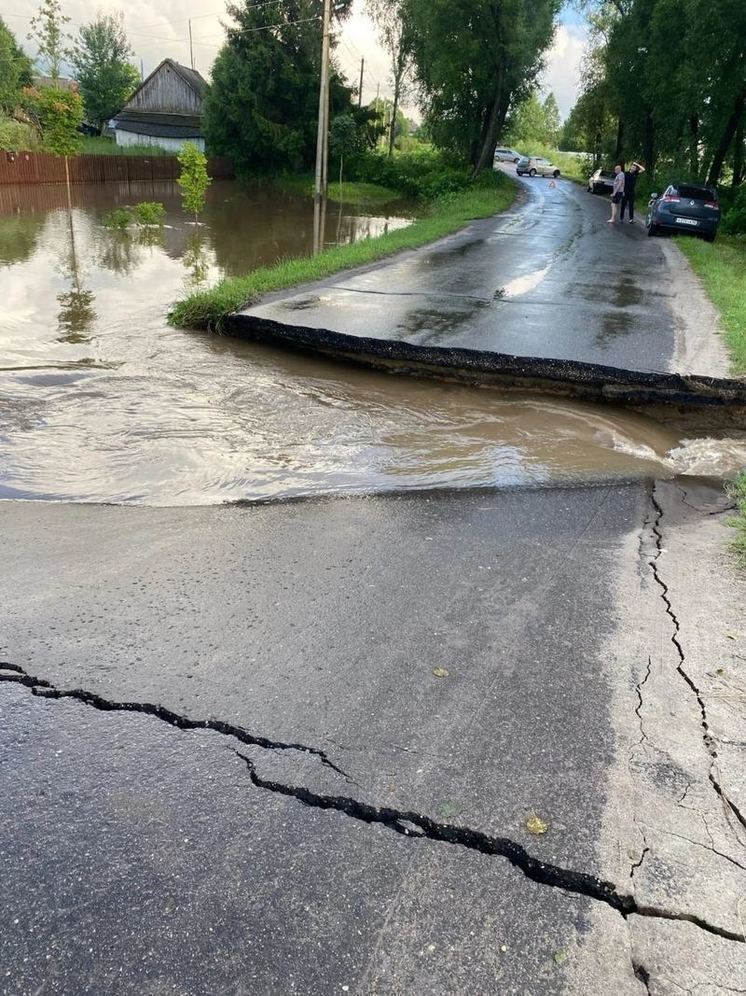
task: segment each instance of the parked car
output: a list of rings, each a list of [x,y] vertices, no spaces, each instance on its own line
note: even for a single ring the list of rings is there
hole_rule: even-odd
[[[588,178],[588,191],[593,194],[604,193],[609,193],[612,191],[614,178],[615,175],[613,171],[599,168]]]
[[[520,158],[516,165],[516,171],[518,175],[522,175],[527,174],[532,177],[536,175],[557,177],[561,174],[559,168],[546,159],[541,157],[524,157]]]
[[[513,149],[505,147],[499,147],[495,149],[494,160],[496,162],[510,162],[517,163],[522,157],[520,153]]]
[[[648,235],[653,236],[662,230],[688,232],[699,235],[711,243],[715,240],[721,216],[716,189],[706,185],[687,183],[673,183],[667,187],[663,194],[652,193],[647,207],[646,224]]]

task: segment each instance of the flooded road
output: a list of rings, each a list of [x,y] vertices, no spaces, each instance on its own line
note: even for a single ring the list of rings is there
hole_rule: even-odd
[[[0,497],[171,505],[199,504],[341,492],[439,487],[541,484],[673,474],[683,458],[669,455],[682,441],[657,424],[626,412],[554,400],[522,399],[462,387],[396,379],[284,353],[254,344],[171,329],[164,319],[169,305],[188,287],[308,250],[312,232],[311,200],[223,182],[214,184],[203,227],[196,231],[181,214],[172,184],[74,187],[72,218],[67,214],[64,188],[0,188],[0,290],[4,315],[0,332]],[[167,227],[130,234],[106,230],[101,217],[113,207],[146,199],[162,200],[168,207]],[[346,208],[328,212],[327,241],[349,240],[408,223],[404,213],[368,214]]]

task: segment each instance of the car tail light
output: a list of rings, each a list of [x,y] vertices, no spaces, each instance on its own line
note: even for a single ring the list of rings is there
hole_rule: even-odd
[[[719,210],[719,203],[715,201],[707,201],[709,202],[705,202],[704,206],[711,209],[718,210]]]
[[[669,202],[678,203],[680,202],[680,198],[676,196],[669,195],[665,195],[660,199],[664,202]]]

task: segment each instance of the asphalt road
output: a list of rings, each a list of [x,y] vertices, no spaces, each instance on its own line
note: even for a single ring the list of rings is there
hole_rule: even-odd
[[[725,374],[728,364],[712,335],[712,311],[684,260],[667,238],[649,239],[639,216],[633,224],[608,225],[609,201],[563,179],[552,188],[547,178],[518,178],[522,190],[513,208],[505,214],[474,223],[467,231],[382,264],[338,276],[294,292],[273,295],[245,312],[286,323],[347,333],[433,345],[455,345],[523,355],[572,359],[642,370]],[[697,340],[704,334],[707,348],[700,349]]]
[[[382,806],[505,840],[564,873],[597,876],[603,869],[597,851],[606,770],[613,752],[609,670],[601,647],[615,625],[608,608],[622,541],[644,518],[646,488],[632,486],[367,498],[228,509],[138,509],[9,503],[1,508],[5,563],[0,588],[5,620],[0,653],[6,680],[25,672],[62,689],[79,689],[115,703],[157,704],[193,720],[211,718],[239,726],[272,744],[246,746],[223,732],[179,729],[162,716],[99,709],[86,696],[49,700],[10,680],[0,682],[0,877],[1,881],[0,989],[5,995],[95,993],[571,992],[570,954],[583,946],[592,907],[621,930],[620,914],[585,893],[536,882],[507,857],[432,838],[415,825],[371,823],[359,806]],[[635,985],[624,949],[604,973],[620,993]],[[301,786],[318,799],[352,799],[325,809],[285,794],[275,786]],[[526,826],[533,815],[549,823],[548,833],[533,836]],[[299,746],[324,751],[342,774]],[[256,764],[256,784],[237,749]]]

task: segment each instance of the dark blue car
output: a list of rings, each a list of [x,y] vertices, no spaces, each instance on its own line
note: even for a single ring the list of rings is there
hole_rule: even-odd
[[[675,183],[668,186],[662,195],[652,194],[647,208],[646,223],[648,235],[653,236],[664,230],[668,231],[689,232],[702,237],[709,242],[714,242],[720,221],[721,213],[716,190],[710,186],[688,183]]]

